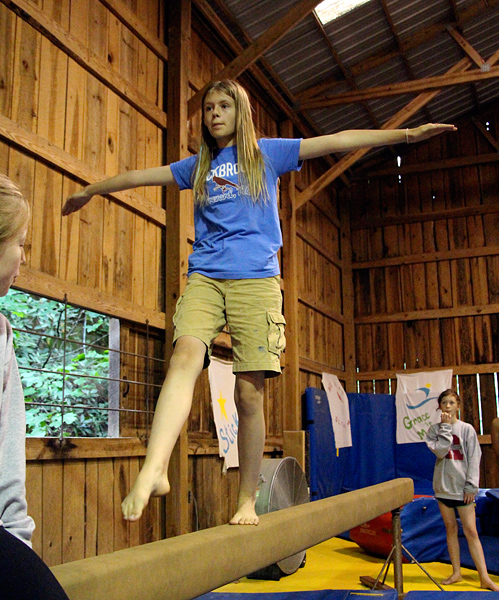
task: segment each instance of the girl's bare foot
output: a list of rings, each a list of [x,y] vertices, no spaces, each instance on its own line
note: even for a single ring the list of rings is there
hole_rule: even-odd
[[[158,496],[165,495],[170,491],[170,487],[167,475],[162,473],[158,476],[150,476],[141,470],[130,492],[123,501],[121,505],[124,519],[130,521],[138,521],[151,496]]]
[[[488,589],[492,591],[499,591],[499,586],[496,584],[490,579],[486,579],[482,581],[481,582],[481,588],[486,589]]]
[[[239,502],[237,511],[228,524],[235,525],[258,525],[259,519],[255,511],[255,502],[254,498],[250,498]]]
[[[441,582],[444,585],[451,585],[462,581],[462,577],[460,573],[453,573],[451,576]]]

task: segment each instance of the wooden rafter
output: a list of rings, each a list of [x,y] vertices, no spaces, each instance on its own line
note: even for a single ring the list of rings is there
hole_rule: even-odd
[[[461,47],[465,53],[477,66],[481,68],[486,61],[482,58],[478,52],[465,38],[462,34],[458,32],[456,28],[450,26],[446,29],[450,35],[457,43]]]
[[[361,61],[350,66],[350,72],[353,77],[357,77],[398,57],[402,54],[429,42],[446,31],[449,25],[449,20],[442,20],[436,24],[417,30],[410,35],[400,39],[400,47],[389,51],[383,50]],[[460,27],[478,16],[486,14],[499,6],[499,0],[478,0],[459,13],[459,21],[452,24]],[[297,95],[299,100],[303,101],[311,97],[332,89],[340,83],[345,82],[334,78],[330,78],[321,82],[302,91]]]
[[[248,69],[251,74],[280,111],[292,122],[295,127],[306,135],[318,135],[318,131],[315,125],[304,116],[296,113],[292,107],[297,101],[282,81],[273,71],[271,66],[264,58],[260,58],[259,62],[273,77],[284,91],[286,98],[272,85],[260,67],[256,64],[251,65]],[[207,0],[193,0],[193,4],[197,8],[201,15],[210,25],[215,30],[217,38],[222,39],[234,53],[242,53],[245,49],[240,41],[243,37],[250,45],[251,39],[242,31],[235,31],[223,22]],[[227,9],[222,2],[217,2],[218,7]]]
[[[301,110],[315,109],[348,104],[378,98],[402,95],[408,93],[423,92],[446,87],[499,77],[499,67],[486,70],[474,70],[464,73],[460,72],[456,73],[448,73],[444,75],[425,78],[412,81],[400,82],[366,89],[361,91],[338,94],[328,98],[319,99],[307,101],[300,105]]]
[[[342,173],[368,152],[370,149],[359,149],[359,150],[351,152],[344,156],[338,163],[316,180],[296,197],[296,209],[300,208],[309,200],[337,178]],[[435,90],[435,91],[423,93],[419,95],[402,109],[393,117],[383,125],[382,129],[389,129],[398,127],[405,122],[436,96],[441,90]],[[448,74],[465,72],[470,66],[471,62],[467,57],[455,65],[447,72]]]
[[[293,124],[304,136],[316,136],[321,134],[314,123],[307,116],[296,112],[293,107],[297,104],[296,98],[286,85],[274,71],[272,67],[265,58],[261,57],[257,64],[251,65],[248,70],[275,105]],[[215,0],[219,9],[225,11],[225,16],[230,22],[230,27],[226,26],[213,9],[207,0],[192,0],[194,4],[204,19],[214,28],[217,37],[223,40],[234,53],[241,53],[244,49],[239,40],[244,39],[249,44],[253,41],[243,30],[239,30],[237,23],[232,23],[232,18],[222,0]],[[269,81],[268,77],[259,66],[259,64],[268,72],[285,94],[281,94]],[[325,162],[330,166],[335,162],[332,156],[324,157]],[[342,179],[346,185],[350,185],[349,179],[343,174]]]
[[[460,29],[462,25],[459,11],[456,0],[448,0],[450,5],[454,21]]]
[[[354,79],[347,68],[326,32],[319,18],[314,13],[314,18],[315,24],[333,57],[334,61],[339,67],[348,84],[352,90],[358,90],[358,87]],[[368,103],[366,102],[361,104],[375,127],[379,128],[380,125],[376,117],[372,111]]]
[[[412,80],[416,79],[415,75],[407,57],[406,52],[403,47],[401,40],[394,23],[389,9],[387,4],[387,0],[379,0],[383,10],[384,14],[396,43],[400,51],[400,57],[403,63],[409,78]],[[425,107],[424,110],[428,121],[432,120],[427,107]]]
[[[475,127],[496,151],[499,153],[499,141],[494,138],[489,131],[476,117],[472,117],[471,119]]]
[[[106,6],[112,14],[116,17],[127,27],[154,53],[165,62],[168,60],[168,48],[158,37],[146,27],[141,19],[137,17],[133,11],[121,0],[100,0]]]
[[[224,67],[215,77],[215,79],[236,78],[256,61],[267,51],[279,41],[286,33],[292,29],[314,10],[315,7],[320,3],[319,0],[300,0],[290,9],[288,13],[261,35],[247,48],[229,64]],[[202,97],[209,83],[200,90],[189,100],[188,109],[189,118],[200,108]]]

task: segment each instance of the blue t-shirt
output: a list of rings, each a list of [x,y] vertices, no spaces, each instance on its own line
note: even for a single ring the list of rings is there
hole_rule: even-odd
[[[212,278],[223,279],[243,279],[271,277],[280,274],[277,254],[282,245],[277,200],[277,180],[284,173],[302,168],[299,158],[300,139],[262,139],[257,142],[265,159],[266,179],[269,196],[267,202],[259,201],[255,203],[238,182],[237,145],[229,146],[218,152],[211,165],[211,170],[207,178],[208,204],[202,207],[196,205],[194,210],[195,240],[192,253],[189,257],[189,274],[197,272]],[[170,165],[175,180],[181,190],[192,189],[193,175],[197,160],[196,155]]]

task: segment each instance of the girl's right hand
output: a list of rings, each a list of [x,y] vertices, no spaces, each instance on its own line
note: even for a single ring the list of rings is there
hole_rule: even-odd
[[[92,199],[93,195],[88,193],[85,188],[68,197],[68,198],[62,209],[62,215],[66,216],[81,209],[83,207]]]
[[[450,424],[451,422],[451,415],[445,412],[442,412],[441,417],[441,423],[446,423]]]

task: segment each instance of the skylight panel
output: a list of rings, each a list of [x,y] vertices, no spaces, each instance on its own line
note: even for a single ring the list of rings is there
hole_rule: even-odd
[[[351,11],[355,8],[368,2],[370,0],[325,0],[316,7],[315,11],[320,21],[324,25]]]

